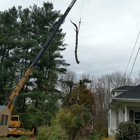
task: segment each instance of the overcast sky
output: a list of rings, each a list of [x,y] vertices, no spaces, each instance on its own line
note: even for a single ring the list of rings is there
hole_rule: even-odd
[[[70,65],[69,70],[75,71],[78,74],[86,73],[87,74],[93,75],[98,77],[115,72],[120,72],[124,73],[130,57],[133,48],[140,29],[140,0],[77,0],[77,1],[66,18],[65,22],[62,26],[63,30],[66,34],[65,41],[68,45],[66,50],[63,54],[65,59]],[[35,4],[41,7],[43,3],[48,1],[40,0],[2,0],[0,6],[0,11],[7,10],[13,6],[17,6],[16,7],[20,5],[24,8],[29,6]],[[80,64],[76,63],[74,54],[75,44],[75,34],[74,27],[69,20],[71,20],[78,25],[80,19],[81,17],[81,25],[79,35],[78,56]],[[47,0],[54,4],[54,10],[60,10],[62,15],[63,14],[71,2],[73,0]],[[133,70],[132,77],[137,76],[140,70],[140,56],[139,54]],[[137,52],[140,45],[140,38],[137,44],[130,64],[127,73],[129,75]]]

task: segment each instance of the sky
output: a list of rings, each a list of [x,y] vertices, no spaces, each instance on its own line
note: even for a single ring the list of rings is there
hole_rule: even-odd
[[[92,75],[96,77],[101,77],[101,76],[118,72],[124,73],[126,69],[129,60],[140,29],[140,10],[139,6],[140,4],[140,0],[77,0],[70,12],[66,18],[64,23],[61,27],[63,28],[63,32],[66,33],[65,40],[66,45],[67,43],[67,49],[63,52],[64,58],[70,65],[68,69],[77,73],[78,75],[83,74],[88,74]],[[43,3],[48,1],[40,0],[2,0],[0,6],[0,11],[7,10],[13,6],[21,6],[24,8],[31,6],[35,4],[41,7]],[[62,15],[73,0],[47,0],[53,3],[55,10],[60,10]],[[71,20],[78,25],[80,20],[81,17],[81,24],[79,33],[78,44],[78,48],[77,53],[80,64],[77,64],[75,60],[75,53],[74,55],[75,47],[75,31],[73,26],[70,21]],[[127,75],[129,75],[137,53],[138,53],[138,49],[140,45],[140,40],[139,37],[129,66],[127,71]],[[131,76],[136,78],[140,71],[140,55],[138,55],[134,66],[133,71]]]

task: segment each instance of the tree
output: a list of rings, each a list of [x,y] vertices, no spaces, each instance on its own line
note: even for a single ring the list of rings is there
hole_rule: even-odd
[[[63,106],[65,108],[61,109],[60,113],[58,113],[56,118],[62,127],[62,128],[66,130],[67,134],[68,136],[69,134],[69,140],[78,139],[79,135],[84,135],[91,130],[92,123],[91,121],[93,116],[94,108],[94,97],[92,93],[87,87],[85,83],[89,83],[91,81],[85,78],[84,78],[77,83],[75,73],[71,71],[67,71],[69,72],[65,75],[62,75],[61,79],[62,85],[61,83],[61,88],[64,93],[64,99],[62,100]],[[70,127],[67,127],[68,126]]]
[[[78,140],[80,132],[82,132],[84,134],[86,133],[87,127],[88,125],[89,127],[89,123],[91,119],[91,115],[89,110],[87,108],[83,108],[83,107],[77,104],[73,104],[75,105],[70,106],[70,108],[66,108],[61,110],[56,116],[57,123],[61,124],[60,125],[66,132],[69,137],[68,136],[68,140]]]
[[[84,80],[80,80],[79,82],[74,88],[71,94],[71,99],[72,97],[75,101],[75,103],[76,103],[83,106],[87,108],[91,111],[92,114],[94,110],[94,96],[92,92],[86,87],[85,83],[87,83],[91,81],[87,79],[82,79]]]
[[[71,94],[76,84],[76,78],[77,76],[75,72],[71,71],[67,71],[66,74],[64,74],[60,75],[60,86],[61,90],[63,93],[63,101],[62,99],[63,105],[61,106],[68,108],[70,106]]]
[[[0,38],[0,86],[0,104],[3,104],[4,98],[4,97],[7,98],[7,92],[9,96],[9,91],[13,88],[11,88],[15,83],[16,72],[17,64],[17,60],[18,62],[19,58],[17,58],[15,54],[14,47],[16,46],[16,42],[15,37],[16,39],[15,33],[17,33],[16,26],[17,28],[17,20],[16,22],[17,16],[17,11],[15,7],[12,8],[8,10],[10,11],[0,12],[0,33],[1,31]],[[13,62],[14,60],[14,64]]]
[[[23,9],[20,5],[17,9],[14,7],[6,11],[0,13],[0,29],[1,33],[0,46],[0,59],[1,57],[0,64],[0,84],[2,85],[0,88],[0,98],[3,99],[5,93],[10,92],[21,78],[23,74],[28,67],[32,59],[34,59],[37,54],[46,40],[48,36],[51,32],[54,26],[57,22],[61,12],[53,10],[53,4],[48,2],[44,3],[42,7],[39,7],[36,5]],[[14,113],[22,114],[21,115],[22,120],[27,120],[23,123],[29,125],[25,122],[31,122],[35,123],[38,122],[37,125],[50,124],[50,120],[55,114],[58,109],[57,104],[58,99],[61,98],[61,92],[57,89],[58,78],[58,74],[66,72],[66,68],[69,64],[66,63],[61,54],[61,51],[64,51],[65,49],[64,39],[65,35],[62,31],[62,28],[60,28],[53,39],[47,51],[43,55],[38,62],[33,73],[29,77],[22,89],[15,108]],[[26,116],[30,115],[30,117]]]
[[[46,118],[46,121],[43,121],[47,124],[51,124],[49,123],[53,116],[54,116],[57,109],[57,102],[59,97],[60,99],[60,91],[57,90],[57,87],[58,73],[63,73],[67,70],[63,67],[69,66],[68,65],[62,58],[60,51],[62,51],[66,48],[64,48],[65,44],[63,44],[63,39],[65,34],[62,33],[62,29],[60,29],[56,34],[56,35],[53,40],[53,41],[50,45],[49,49],[45,52],[37,64],[37,65],[31,76],[31,78],[36,79],[35,81],[34,79],[35,88],[28,94],[26,96],[30,97],[34,102],[33,106],[38,110],[42,110],[42,114],[44,111],[44,116],[43,114],[42,119]],[[32,48],[31,52],[32,56],[35,56],[38,51],[43,44],[46,40],[46,35],[47,37],[50,33],[52,29],[54,24],[56,24],[57,20],[60,15],[57,11],[52,11],[54,6],[50,3],[44,3],[42,8],[38,7],[35,4],[31,9],[30,14],[32,26],[31,30],[31,34],[32,40],[36,39],[38,44],[39,48],[35,47]],[[39,125],[43,124],[37,119],[36,121],[37,121],[41,123],[37,125]],[[36,98],[35,94],[35,92],[38,98]],[[29,85],[31,85],[30,82]]]

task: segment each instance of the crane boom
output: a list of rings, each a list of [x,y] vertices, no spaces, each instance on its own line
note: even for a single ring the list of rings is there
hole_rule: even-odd
[[[5,110],[0,111],[0,120],[2,120],[2,117],[6,119],[4,120],[7,120],[7,124],[6,122],[5,125],[0,125],[0,130],[3,130],[2,132],[0,131],[0,136],[5,136],[7,132],[7,135],[33,135],[34,133],[34,129],[32,129],[32,131],[27,132],[22,128],[21,127],[21,122],[18,115],[14,115],[12,114],[14,107],[14,105],[21,89],[25,83],[29,76],[33,70],[36,64],[40,58],[43,54],[45,50],[49,47],[49,45],[54,37],[54,36],[63,22],[73,6],[77,0],[72,0],[72,1],[68,7],[63,15],[61,16],[56,25],[55,25],[53,30],[48,37],[47,40],[32,62],[29,67],[24,74],[22,78],[21,78],[16,86],[12,92],[10,96],[5,105],[7,106],[0,106],[2,108],[4,107]],[[7,109],[8,114],[4,113]],[[4,115],[1,115],[2,114]],[[3,133],[4,132],[6,133]]]
[[[56,23],[56,25],[50,35],[47,40],[43,46],[43,47],[37,55],[31,65],[32,66],[33,65],[34,66],[39,59],[43,53],[48,47],[54,36],[61,25],[64,21],[67,15],[77,0],[73,0],[63,15],[59,20],[57,25]]]
[[[31,63],[29,67],[25,73],[24,75],[16,86],[12,93],[11,94],[9,98],[9,102],[8,100],[6,104],[9,109],[11,113],[13,110],[16,99],[19,93],[19,92],[25,83],[30,74],[33,70],[35,65],[36,65],[37,62],[40,58],[44,52],[49,46],[49,45],[53,38],[56,33],[61,25],[64,21],[69,12],[77,0],[73,0],[70,4],[68,8],[67,8],[65,12],[60,18],[58,22],[55,26],[53,30],[49,36],[47,40],[40,51],[39,52],[36,56],[32,63]]]

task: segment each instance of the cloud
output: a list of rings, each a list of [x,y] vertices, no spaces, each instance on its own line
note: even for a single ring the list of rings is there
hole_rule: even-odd
[[[87,73],[92,74],[96,76],[100,76],[114,72],[119,71],[124,73],[133,48],[137,36],[140,29],[140,20],[139,16],[140,10],[139,6],[140,2],[139,0],[132,1],[134,0],[89,0],[84,2],[77,0],[75,4],[66,18],[64,23],[61,28],[63,28],[63,32],[66,33],[65,42],[68,46],[65,52],[63,52],[64,58],[67,62],[71,64],[69,69],[74,71],[79,74],[83,73]],[[1,2],[0,9],[5,10],[15,5],[16,6],[21,5],[24,7],[29,7],[29,5],[37,4],[38,6],[42,6],[43,0],[34,0],[26,1],[28,0],[22,1],[21,0],[15,1],[9,0],[5,0]],[[75,35],[74,26],[70,22],[70,20],[77,24],[79,23],[80,17],[82,21],[79,34],[78,57],[80,61],[79,65],[76,63],[74,54],[75,42]],[[62,14],[63,14],[71,2],[73,0],[48,0],[53,3],[56,10],[60,10]],[[136,76],[139,72],[139,65],[140,61],[139,55],[134,67],[132,76]],[[129,67],[128,74],[132,67],[133,62],[135,58],[138,48],[140,44],[140,41],[138,41],[133,57]],[[83,9],[81,8],[83,3]]]

